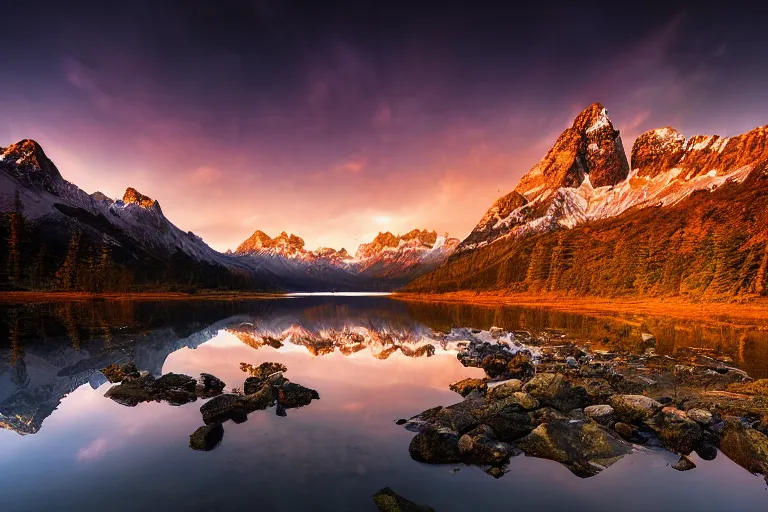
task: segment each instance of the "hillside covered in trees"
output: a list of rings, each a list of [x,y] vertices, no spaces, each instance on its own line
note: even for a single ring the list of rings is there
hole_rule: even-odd
[[[561,228],[546,232],[507,237],[469,252],[457,255],[437,270],[412,282],[404,290],[415,292],[444,292],[462,290],[504,290],[512,292],[558,291],[582,295],[618,296],[679,296],[694,299],[720,298],[748,295],[768,295],[768,162],[762,161],[742,183],[730,182],[713,191],[699,190],[674,205],[632,209],[616,217],[584,223],[570,229]]]

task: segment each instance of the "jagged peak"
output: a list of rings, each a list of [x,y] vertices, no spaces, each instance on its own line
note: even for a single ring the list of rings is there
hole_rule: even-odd
[[[50,159],[47,157],[40,144],[31,139],[24,139],[5,148],[0,148],[0,164],[9,164],[14,165],[17,171],[23,171],[28,174],[30,171],[43,174],[41,180],[38,174],[37,181],[47,185],[52,181],[62,179],[60,172]]]
[[[606,109],[600,102],[595,102],[579,113],[572,124],[572,128],[582,133],[590,133],[605,128],[609,128],[614,129]]]
[[[125,192],[122,200],[124,204],[137,204],[137,205],[147,209],[160,209],[159,203],[151,198],[142,194],[132,187],[128,187]]]
[[[289,234],[285,231],[281,232],[278,236],[272,238],[264,232],[260,230],[256,230],[251,236],[238,246],[234,253],[245,253],[257,251],[265,249],[281,248],[285,252],[303,252],[305,243],[303,239],[293,234]]]

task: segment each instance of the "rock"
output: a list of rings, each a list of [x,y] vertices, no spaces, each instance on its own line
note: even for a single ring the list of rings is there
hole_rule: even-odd
[[[575,367],[579,366],[579,364],[577,360],[572,356],[568,356],[566,359],[566,364],[568,364],[570,366]]]
[[[519,379],[523,381],[529,381],[535,374],[535,369],[530,357],[527,353],[521,351],[514,354],[507,364],[506,377],[511,378]]]
[[[492,384],[488,385],[488,389],[486,395],[489,400],[498,400],[503,399],[509,396],[513,393],[521,391],[524,383],[518,379],[510,379],[508,380],[502,381],[496,384]]]
[[[538,409],[540,405],[539,401],[531,395],[527,393],[523,392],[515,392],[508,397],[503,400],[502,403],[507,404],[517,404],[523,410],[528,411]]]
[[[107,390],[104,396],[122,405],[130,407],[134,407],[140,403],[154,401],[154,392],[153,387],[155,378],[148,374],[137,379],[126,381]]]
[[[246,395],[257,393],[263,387],[265,383],[265,379],[259,377],[255,377],[251,376],[246,379],[243,385],[243,393]]]
[[[502,477],[505,473],[504,469],[500,467],[494,466],[495,467],[488,468],[486,471],[487,474],[497,479]]]
[[[408,422],[407,421],[407,420],[403,418],[401,418],[395,421],[396,426],[397,425],[403,425]]]
[[[696,465],[689,458],[685,456],[681,456],[679,460],[676,464],[672,466],[675,470],[683,472],[686,471],[691,470],[696,468]]]
[[[713,420],[713,414],[707,410],[701,409],[691,409],[687,411],[688,417],[701,425],[706,426],[712,424]]]
[[[456,434],[447,432],[441,432],[433,428],[427,428],[415,436],[412,440],[409,446],[409,451],[412,458],[418,461],[432,464],[436,464],[460,462],[461,458],[458,443],[459,438]]]
[[[465,434],[459,438],[458,443],[459,452],[464,462],[474,464],[483,464],[498,465],[504,463],[509,457],[515,453],[515,448],[509,444],[498,440],[493,429],[486,425],[480,425],[480,426]]]
[[[436,512],[431,507],[419,505],[397,494],[389,487],[385,487],[373,495],[373,501],[380,512]]]
[[[636,434],[637,428],[633,425],[621,422],[617,422],[613,427],[616,432],[623,438],[628,441],[632,441],[636,438]]]
[[[263,410],[273,404],[273,392],[271,386],[263,386],[257,392],[243,396],[241,399],[245,409],[249,413],[258,410]]]
[[[278,400],[281,405],[287,409],[290,408],[298,408],[309,404],[313,399],[315,400],[320,398],[318,392],[295,383],[286,382],[281,386],[279,387],[278,396]]]
[[[197,382],[194,378],[181,374],[169,373],[160,377],[154,382],[153,391],[154,398],[157,400],[164,400],[173,405],[183,405],[197,400],[196,388]]]
[[[493,429],[498,439],[505,442],[511,442],[521,438],[529,434],[534,427],[528,413],[507,408],[500,411],[495,414],[484,419],[485,424]]]
[[[500,378],[506,376],[507,368],[507,363],[509,359],[506,354],[496,354],[487,356],[481,361],[481,366],[489,378]]]
[[[449,389],[459,394],[463,397],[466,397],[471,391],[478,391],[482,394],[485,394],[488,386],[487,381],[480,379],[467,378],[450,384]]]
[[[223,394],[213,398],[202,405],[200,409],[204,422],[208,425],[215,423],[221,423],[230,419],[239,421],[247,418],[247,410],[242,397],[234,394]]]
[[[564,465],[577,476],[584,477],[593,476],[612,464],[631,451],[631,447],[608,430],[592,421],[583,422],[573,421],[554,421],[537,426],[529,435],[517,442],[517,446],[528,456],[538,457],[556,461]]]
[[[729,418],[725,421],[721,430],[720,450],[729,458],[752,473],[768,474],[768,437],[756,430],[747,427],[737,419]]]
[[[594,405],[584,408],[584,414],[589,418],[593,420],[599,424],[611,428],[615,422],[614,408],[609,405]]]
[[[718,453],[717,449],[714,445],[704,442],[699,448],[695,450],[696,454],[702,459],[706,461],[710,461],[715,459]]]
[[[683,455],[688,455],[699,447],[702,443],[704,439],[704,434],[701,426],[687,416],[685,412],[671,407],[664,407],[660,414],[660,418],[657,422],[660,426],[659,437],[664,447],[673,452]]]
[[[219,423],[199,427],[194,433],[190,435],[190,447],[195,450],[205,451],[209,451],[215,448],[219,444],[223,437],[223,426]]]
[[[626,423],[632,423],[641,422],[647,420],[662,408],[662,404],[650,398],[643,395],[614,395],[609,401],[614,410],[617,420]]]
[[[580,386],[573,386],[561,374],[546,373],[537,374],[528,383],[524,385],[523,390],[539,400],[541,404],[558,409],[562,411],[568,411],[578,408],[582,408],[589,404],[589,401],[586,390]]]
[[[225,387],[225,383],[213,375],[206,373],[201,373],[197,382],[196,391],[197,394],[204,397],[209,397],[221,393]]]

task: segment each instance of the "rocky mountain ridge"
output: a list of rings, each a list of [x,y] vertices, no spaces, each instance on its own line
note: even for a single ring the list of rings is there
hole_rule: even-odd
[[[459,246],[454,256],[435,273],[419,278],[408,287],[413,290],[441,290],[468,289],[560,290],[591,294],[724,295],[765,292],[766,235],[761,223],[766,211],[764,170],[768,155],[768,125],[734,137],[696,136],[687,139],[671,127],[650,130],[637,138],[631,151],[631,170],[623,156],[622,142],[601,104],[594,104],[580,113],[572,127],[564,131],[548,154],[522,179],[514,191],[496,201],[469,236]],[[685,268],[683,261],[700,265]]]

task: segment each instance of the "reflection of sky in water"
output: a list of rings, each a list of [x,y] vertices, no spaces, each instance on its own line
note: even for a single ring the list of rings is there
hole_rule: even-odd
[[[762,482],[722,456],[711,462],[696,460],[696,470],[681,474],[669,467],[677,458],[670,453],[644,452],[627,457],[594,478],[581,480],[555,462],[521,457],[511,459],[510,472],[498,481],[471,467],[423,465],[410,460],[407,447],[413,434],[393,424],[393,419],[410,416],[434,405],[447,405],[459,399],[446,385],[464,376],[479,375],[479,370],[463,368],[451,354],[410,359],[396,352],[387,360],[376,359],[366,350],[348,357],[337,352],[314,358],[305,348],[275,350],[267,346],[255,351],[224,331],[197,349],[182,348],[167,359],[162,371],[196,375],[203,371],[212,372],[230,385],[240,385],[246,376],[239,368],[240,361],[256,364],[274,359],[287,365],[291,380],[319,390],[322,399],[280,418],[271,410],[253,412],[245,424],[225,423],[225,439],[213,453],[194,452],[188,448],[188,436],[200,423],[199,402],[178,408],[152,402],[128,409],[102,397],[108,385],[92,390],[87,384],[72,392],[46,421],[38,434],[23,436],[0,430],[0,491],[4,510],[64,510],[97,507],[110,510],[152,510],[185,508],[191,510],[254,508],[260,510],[372,510],[370,494],[388,485],[417,502],[427,503],[441,511],[569,508],[573,510],[663,510],[762,509],[767,493]]]

